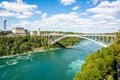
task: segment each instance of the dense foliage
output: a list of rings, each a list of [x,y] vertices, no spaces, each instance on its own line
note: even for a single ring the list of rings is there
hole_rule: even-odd
[[[36,49],[38,49],[37,51],[39,51],[39,49],[52,49],[56,48],[60,48],[64,46],[64,47],[72,46],[78,43],[80,40],[79,38],[73,38],[75,37],[71,38],[66,38],[61,40],[55,44],[53,45],[50,44],[50,41],[45,38],[46,37],[40,36],[14,36],[12,37],[0,36],[0,56],[10,55],[19,54],[25,53],[27,52],[31,52],[35,50]],[[62,44],[63,46],[61,46]],[[57,44],[58,43],[60,44]]]
[[[116,62],[120,61],[120,33],[118,33],[120,32],[116,33],[116,39],[115,43],[114,43],[110,46],[106,48],[103,48],[102,50],[92,54],[88,55],[87,60],[86,58],[86,63],[84,63],[82,67],[82,71],[78,72],[75,77],[75,80],[116,80]]]
[[[70,47],[79,43],[81,39],[77,37],[67,37],[60,40],[61,41],[56,42],[55,46],[60,47],[66,48]]]
[[[47,40],[43,37],[39,36],[26,36],[12,37],[2,37],[4,36],[0,37],[0,56],[9,55],[18,54],[27,52],[32,51],[32,48],[36,48],[41,47],[45,48],[49,45]]]

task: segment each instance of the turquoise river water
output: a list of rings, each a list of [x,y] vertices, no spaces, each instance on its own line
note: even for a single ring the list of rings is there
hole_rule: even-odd
[[[76,72],[78,72],[81,68],[82,65],[85,61],[87,55],[97,51],[98,50],[102,48],[102,47],[92,42],[87,40],[83,40],[77,45],[72,48],[66,49],[60,49],[48,51],[40,52],[33,53],[27,54],[18,55],[10,57],[11,56],[7,57],[0,58],[0,80],[73,80],[74,77]]]

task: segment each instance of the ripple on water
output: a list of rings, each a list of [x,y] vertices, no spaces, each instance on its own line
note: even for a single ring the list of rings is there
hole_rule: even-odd
[[[28,56],[24,56],[20,58],[23,60],[27,60],[31,58]]]
[[[0,68],[2,68],[6,66],[7,65],[1,65]]]
[[[6,64],[9,65],[14,65],[18,63],[17,60],[18,59],[14,59],[7,61]]]
[[[23,60],[27,60],[31,58],[31,54],[23,54],[25,55],[20,55],[16,57],[16,58],[20,60],[20,59]]]

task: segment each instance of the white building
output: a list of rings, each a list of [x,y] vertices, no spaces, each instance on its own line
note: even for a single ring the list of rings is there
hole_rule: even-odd
[[[38,31],[30,31],[30,35],[33,36],[39,36],[40,34],[40,29],[39,27]]]
[[[37,36],[38,32],[37,34],[37,31],[30,31],[30,35],[33,36]]]
[[[19,27],[13,27],[12,29],[12,33],[15,35],[26,35],[27,34],[27,30],[23,29],[25,28]]]
[[[40,35],[40,29],[39,27],[37,34],[38,35]]]

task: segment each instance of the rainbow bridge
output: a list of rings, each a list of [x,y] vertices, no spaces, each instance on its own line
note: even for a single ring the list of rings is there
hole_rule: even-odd
[[[48,39],[51,43],[51,45],[52,45],[64,38],[71,37],[77,37],[89,40],[99,45],[104,47],[108,47],[110,45],[114,42],[116,36],[113,34],[54,34],[50,33],[52,34],[43,34],[41,35]]]

